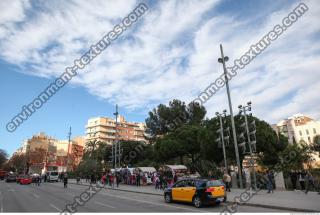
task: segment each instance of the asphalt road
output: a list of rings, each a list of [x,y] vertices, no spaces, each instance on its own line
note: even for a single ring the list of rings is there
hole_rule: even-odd
[[[73,184],[69,184],[65,190],[62,183],[42,183],[39,187],[34,184],[28,185],[20,185],[16,183],[7,183],[3,181],[0,181],[0,200],[1,212],[60,212],[67,206],[65,205],[74,203],[74,197],[78,196],[89,187]],[[189,204],[175,203],[166,204],[161,196],[142,194],[120,191],[103,189],[99,192],[85,204],[76,208],[78,212],[185,212],[220,212],[223,208],[223,204],[219,206],[211,206],[198,209]],[[238,212],[290,212],[288,211],[276,210],[272,209],[248,206],[238,206]]]

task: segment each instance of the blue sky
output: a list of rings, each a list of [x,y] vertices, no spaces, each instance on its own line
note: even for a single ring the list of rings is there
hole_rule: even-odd
[[[0,100],[1,104],[0,121],[0,148],[6,149],[10,154],[20,146],[23,140],[41,131],[60,139],[66,139],[69,125],[73,127],[73,135],[84,135],[84,129],[87,119],[94,116],[112,116],[115,104],[119,104],[121,113],[130,121],[144,121],[149,110],[161,103],[167,104],[173,97],[187,102],[191,101],[223,72],[218,60],[220,42],[224,45],[225,53],[233,60],[240,57],[251,45],[256,43],[297,6],[301,1],[252,1],[211,0],[197,1],[145,1],[149,7],[148,12],[77,76],[25,122],[12,134],[5,130],[6,123],[21,110],[21,106],[29,103],[55,79],[68,66],[123,18],[141,1],[54,1],[5,0],[0,2]],[[240,104],[252,100],[254,114],[270,123],[274,123],[295,113],[304,113],[316,119],[320,118],[319,108],[320,74],[318,69],[320,65],[320,54],[318,14],[320,14],[320,2],[315,1],[305,1],[309,8],[308,12],[295,23],[262,54],[252,62],[231,81],[234,110]],[[204,104],[210,117],[228,106],[224,88]]]

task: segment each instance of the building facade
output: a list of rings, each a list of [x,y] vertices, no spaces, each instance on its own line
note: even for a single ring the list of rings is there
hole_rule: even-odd
[[[282,134],[288,138],[289,143],[298,143],[302,140],[308,144],[312,144],[313,140],[316,135],[320,135],[320,122],[316,121],[313,119],[309,117],[302,114],[296,114],[286,119],[281,121],[277,124],[272,126],[273,127],[277,133],[281,133]]]
[[[26,155],[29,161],[29,172],[43,173],[49,170],[56,170],[62,172],[74,170],[81,160],[83,155],[84,141],[84,137],[76,137],[70,141],[70,145],[68,140],[59,140],[48,136],[42,132],[40,134],[34,135],[29,139],[25,140],[21,151]]]
[[[119,116],[117,122],[117,127],[116,124],[116,120],[111,118],[103,117],[98,117],[89,119],[86,128],[86,141],[95,140],[105,142],[108,144],[112,144],[116,139],[121,140],[126,140],[141,141],[146,142],[145,135],[145,131],[146,127],[144,123],[130,122],[126,121],[123,116]]]
[[[273,129],[279,134],[280,133],[287,137],[290,144],[297,143],[297,144],[301,141],[303,141],[308,144],[308,145],[313,144],[314,138],[316,135],[320,135],[320,122],[302,114],[296,114],[286,119],[282,120],[277,124],[273,125],[272,124]],[[314,153],[313,157],[315,161],[316,162],[312,165],[319,166],[320,166],[320,162],[319,155]]]

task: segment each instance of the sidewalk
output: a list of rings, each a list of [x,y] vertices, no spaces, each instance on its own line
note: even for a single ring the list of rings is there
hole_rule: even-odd
[[[317,192],[310,192],[306,194],[300,191],[274,191],[274,193],[268,194],[266,190],[262,190],[252,196],[244,205],[248,205],[268,208],[290,210],[294,211],[307,212],[320,212],[320,195],[317,194]],[[158,190],[154,189],[154,186],[142,186],[138,187],[133,185],[126,185],[120,184],[119,187],[112,188],[109,186],[104,187],[107,189],[111,189],[129,192],[141,193],[155,195],[163,196],[163,190]],[[241,199],[249,199],[242,194],[246,190],[242,189],[231,189],[232,192],[228,192],[228,202],[236,202],[235,197],[240,197],[241,193],[244,197]],[[69,183],[76,184],[76,180],[72,179],[69,179]],[[86,180],[82,180],[82,185],[89,186],[89,183],[83,182]]]

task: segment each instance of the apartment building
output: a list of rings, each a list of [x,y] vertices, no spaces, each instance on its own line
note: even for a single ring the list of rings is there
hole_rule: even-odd
[[[277,124],[272,126],[277,133],[280,133],[284,135],[288,138],[289,143],[298,143],[302,140],[307,143],[309,144],[313,143],[314,136],[319,135],[320,135],[320,122],[317,121],[309,117],[302,114],[296,114],[284,120],[282,120]]]
[[[286,119],[282,120],[277,124],[273,125],[272,124],[273,129],[278,133],[276,134],[280,133],[287,137],[290,144],[297,143],[299,143],[301,140],[308,144],[312,144],[315,136],[320,134],[320,122],[302,114],[296,114]],[[318,154],[313,154],[314,161],[316,161],[311,165],[315,166],[319,166],[320,168],[320,159]]]
[[[31,172],[35,172],[39,173],[41,171],[42,173],[48,170],[58,170],[59,172],[63,172],[67,170],[68,158],[68,148],[69,150],[69,168],[75,169],[75,167],[79,164],[81,160],[83,155],[84,142],[84,137],[76,137],[70,141],[70,145],[68,140],[59,140],[51,137],[42,132],[38,134],[34,135],[29,139],[25,140],[21,151],[28,156],[30,161],[35,160],[39,160],[36,162],[30,162],[30,168]],[[33,152],[40,148],[42,152],[40,159],[33,159],[31,156],[35,155],[31,152]]]
[[[127,122],[123,116],[118,116],[117,123],[117,128],[116,125],[116,120],[111,118],[103,117],[98,117],[89,119],[86,128],[86,141],[95,140],[105,142],[108,144],[112,144],[116,139],[116,132],[117,134],[118,140],[127,140],[142,141],[147,142],[144,136],[146,127],[144,123],[131,122]]]

